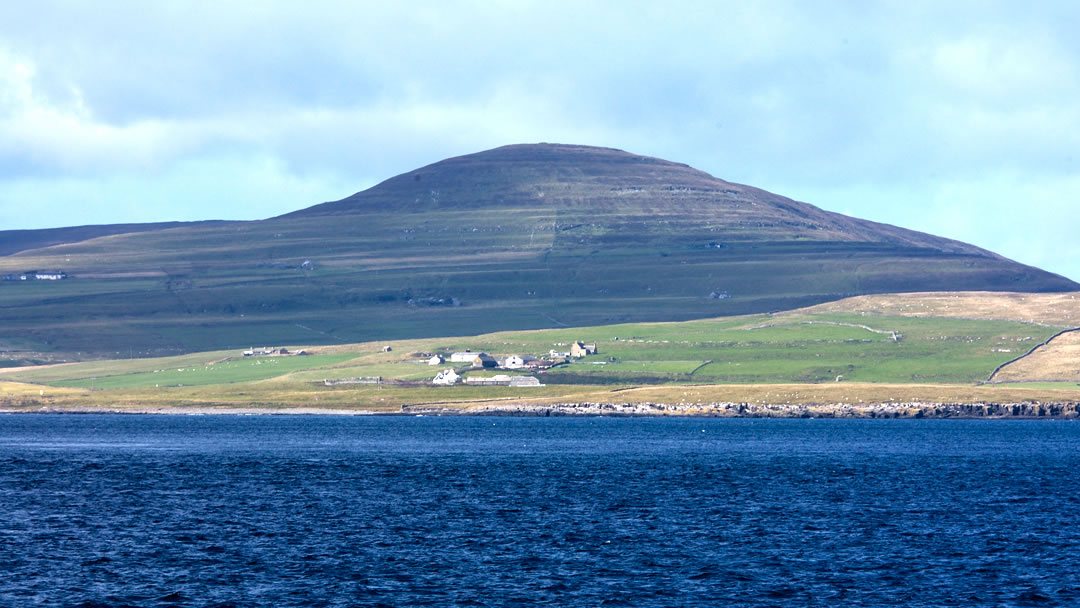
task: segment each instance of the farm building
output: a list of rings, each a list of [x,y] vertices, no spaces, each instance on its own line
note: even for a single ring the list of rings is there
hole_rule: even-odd
[[[511,376],[507,375],[497,375],[493,377],[467,377],[465,380],[466,383],[472,385],[481,385],[488,386],[492,385],[499,386],[509,386],[511,382]]]
[[[510,369],[519,369],[525,366],[531,362],[537,361],[537,358],[529,355],[510,355],[504,360],[503,367]]]
[[[457,362],[462,363],[469,362],[473,361],[477,354],[471,352],[471,350],[466,349],[465,351],[452,353],[450,359],[451,362]]]
[[[536,377],[528,376],[515,376],[511,378],[509,386],[514,387],[536,387],[543,386]]]
[[[455,384],[459,381],[460,377],[453,369],[447,369],[439,372],[432,381],[432,384],[439,385],[451,385]]]
[[[578,358],[597,353],[597,347],[595,343],[591,344],[585,344],[579,341],[571,344],[570,356]]]
[[[469,385],[492,386],[529,387],[542,386],[537,378],[529,376],[519,376],[498,375],[491,377],[467,377],[464,382]]]
[[[434,355],[427,359],[427,364],[432,366],[444,364],[445,360],[441,355]]]
[[[36,280],[60,280],[67,279],[67,275],[66,272],[58,270],[51,270],[49,271],[36,271],[32,274]]]
[[[534,360],[525,362],[523,366],[524,368],[533,369],[547,369],[553,366],[554,362],[550,360],[540,359],[534,359]]]
[[[475,355],[472,364],[474,367],[493,368],[498,366],[497,360],[493,357],[485,353],[480,353]]]

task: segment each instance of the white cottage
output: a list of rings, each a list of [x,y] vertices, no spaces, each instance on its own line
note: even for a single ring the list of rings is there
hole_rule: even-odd
[[[504,360],[503,367],[510,369],[519,369],[525,367],[528,363],[536,361],[536,357],[528,355],[510,355]]]
[[[460,377],[453,369],[447,369],[439,372],[436,377],[432,380],[432,384],[437,385],[451,385],[455,384],[459,381]]]

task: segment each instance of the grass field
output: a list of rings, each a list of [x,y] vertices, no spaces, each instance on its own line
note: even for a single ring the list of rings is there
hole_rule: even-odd
[[[122,369],[105,369],[103,375],[77,378],[68,378],[52,382],[53,386],[59,386],[98,389],[118,389],[215,385],[251,382],[282,376],[298,370],[320,369],[325,371],[340,363],[353,359],[353,355],[318,355],[303,357],[256,357],[199,363],[142,371],[126,371]]]
[[[257,383],[157,389],[95,390],[47,387],[0,381],[0,411],[156,412],[163,413],[396,413],[431,410],[481,413],[496,408],[543,413],[543,408],[575,403],[653,406],[637,413],[668,415],[705,413],[711,404],[722,403],[744,404],[751,408],[770,408],[774,415],[790,415],[790,407],[802,407],[822,415],[840,414],[847,408],[892,408],[900,412],[935,403],[964,404],[982,408],[987,404],[1028,404],[1031,408],[1056,403],[1080,404],[1080,387],[1000,386],[850,383],[749,385],[677,385],[618,387],[560,385],[526,389],[504,387],[359,385],[328,387],[309,382],[265,381]]]

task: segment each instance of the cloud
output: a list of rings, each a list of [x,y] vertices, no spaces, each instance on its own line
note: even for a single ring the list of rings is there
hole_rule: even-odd
[[[876,11],[835,2],[811,7],[790,1],[745,4],[607,5],[467,3],[447,10],[437,4],[351,6],[328,11],[282,3],[262,3],[256,6],[195,4],[189,14],[165,3],[135,8],[122,3],[107,12],[88,5],[60,4],[68,19],[51,23],[24,13],[7,32],[39,67],[38,91],[76,91],[99,133],[74,130],[93,140],[115,139],[116,149],[89,158],[123,158],[126,146],[135,158],[201,153],[206,146],[249,146],[253,153],[290,154],[267,146],[284,140],[310,150],[291,126],[329,115],[344,132],[370,131],[370,125],[399,124],[403,110],[417,110],[411,125],[424,126],[435,145],[462,129],[477,134],[472,150],[486,145],[488,132],[504,143],[568,133],[571,141],[590,143],[598,131],[620,135],[626,148],[639,142],[671,142],[670,147],[639,151],[722,167],[737,176],[768,178],[772,166],[806,181],[835,181],[853,176],[903,180],[930,172],[962,171],[969,156],[1004,165],[1021,162],[1017,155],[989,154],[989,139],[1007,137],[1012,147],[1046,151],[1036,165],[1065,145],[1046,136],[1075,118],[1075,86],[1063,85],[1075,71],[1075,43],[1015,17],[1022,11],[990,5],[976,13],[1000,15],[996,25],[982,25],[962,6],[943,9],[883,7]],[[439,114],[464,118],[466,122],[432,121]],[[312,157],[312,168],[329,154]],[[59,164],[75,167],[78,156]]]
[[[297,198],[283,211],[350,194],[367,185],[443,158],[516,142],[543,141],[605,145],[684,162],[726,179],[751,184],[872,219],[894,217],[922,230],[947,234],[955,228],[936,208],[949,205],[945,195],[1019,200],[1037,184],[1052,184],[1060,196],[1071,196],[1069,177],[1076,174],[1080,131],[1080,45],[1070,27],[1080,15],[1073,2],[1020,5],[1004,1],[874,3],[773,1],[700,3],[438,2],[344,4],[315,0],[301,4],[271,1],[255,3],[10,2],[0,6],[0,215],[13,219],[14,194],[40,202],[75,199],[66,189],[82,189],[100,199],[100,208],[149,220],[211,215],[223,209],[215,194],[224,182],[261,181],[231,190],[229,211],[262,218],[260,200],[286,201],[260,184],[279,183]],[[1078,224],[1080,211],[1062,209],[1048,191],[1030,201],[1062,224]],[[990,242],[1005,242],[1010,223],[994,228],[988,215],[979,224]],[[114,202],[151,199],[158,215]],[[162,195],[167,188],[181,188],[185,197]]]
[[[1021,171],[984,177],[957,179],[935,179],[892,185],[876,183],[856,183],[825,187],[802,188],[794,185],[780,185],[778,190],[799,200],[810,201],[834,211],[971,243],[1014,260],[1066,276],[1075,280],[1080,279],[1080,241],[1075,236],[1077,212],[1075,202],[1080,199],[1080,173],[1035,181]]]
[[[201,151],[215,139],[231,130],[230,123],[222,120],[184,123],[169,119],[145,119],[123,124],[114,124],[101,120],[86,102],[82,90],[74,84],[57,96],[42,90],[38,76],[39,68],[31,59],[0,51],[0,131],[6,135],[0,142],[0,174],[15,178],[27,175],[91,175],[119,170],[151,170],[164,164]]]
[[[919,96],[927,119],[926,132],[940,142],[937,165],[953,174],[1022,169],[1036,174],[1055,173],[1072,170],[1065,163],[1080,145],[1080,133],[1068,127],[1080,125],[1080,110],[1074,101],[1080,96],[1080,63],[1076,48],[1069,49],[1056,40],[1031,31],[1011,31],[997,27],[992,33],[973,34],[946,41],[926,49],[928,68],[926,83],[935,96]]]
[[[106,176],[32,177],[0,181],[0,230],[22,228],[28,226],[62,226],[115,223],[170,221],[192,221],[208,219],[257,219],[275,216],[317,203],[338,199],[353,186],[352,182],[342,183],[339,176],[327,173],[292,174],[276,158],[243,156],[236,157],[223,156],[181,161],[150,173],[119,173]]]

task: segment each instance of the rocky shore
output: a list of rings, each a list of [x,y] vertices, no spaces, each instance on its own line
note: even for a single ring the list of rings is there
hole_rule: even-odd
[[[482,403],[465,406],[433,405],[402,406],[402,413],[433,415],[503,415],[530,416],[686,416],[767,418],[1042,418],[1080,419],[1080,402],[968,403],[940,403],[920,402],[851,404],[847,403],[813,404],[710,403],[706,404],[622,403],[585,403],[538,404]]]
[[[881,403],[818,403],[804,404],[725,402],[668,404],[651,402],[610,402],[532,403],[507,400],[455,403],[451,402],[403,405],[398,410],[372,409],[358,406],[318,407],[282,404],[249,406],[198,404],[180,404],[168,406],[127,404],[119,407],[66,404],[51,404],[25,400],[17,403],[0,401],[0,413],[92,413],[220,415],[424,415],[535,416],[603,416],[773,418],[1015,418],[1080,419],[1080,401],[1037,401],[1006,403],[978,402],[974,403],[913,401]]]

